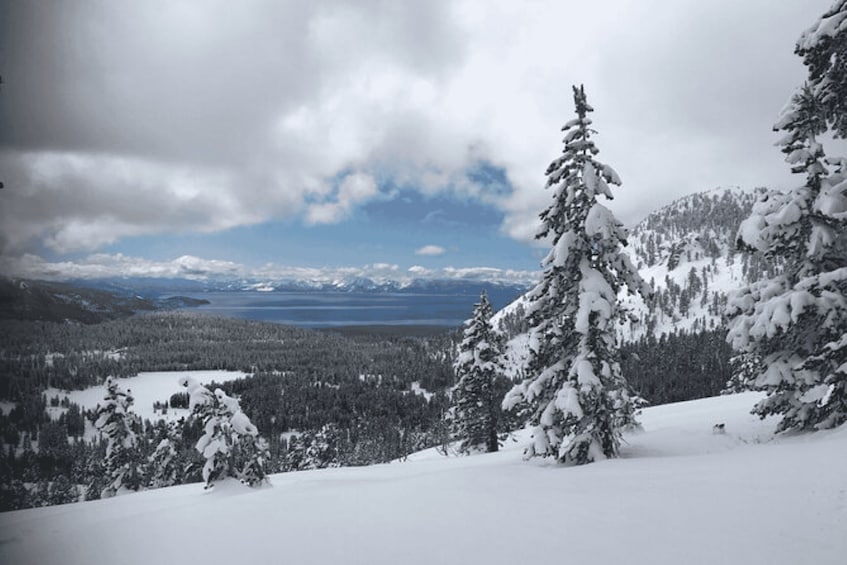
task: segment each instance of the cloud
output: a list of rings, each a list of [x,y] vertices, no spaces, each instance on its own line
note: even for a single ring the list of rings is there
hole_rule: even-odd
[[[399,270],[399,265],[395,264],[381,263],[375,263],[364,268],[369,268],[380,271],[386,271],[395,272]]]
[[[96,248],[128,236],[162,232],[214,231],[261,221],[263,212],[237,193],[233,173],[225,169],[209,167],[201,168],[129,157],[41,151],[18,154],[0,153],[0,170],[4,171],[6,188],[1,195],[0,222],[5,247],[15,249],[24,248],[29,240],[39,237],[44,245],[59,253]],[[265,204],[278,207],[293,206],[297,203],[284,193],[267,195]]]
[[[249,1],[234,6],[222,1],[174,3],[156,0],[119,8],[108,3],[70,4],[59,2],[8,5],[0,22],[0,50],[4,55],[4,85],[0,107],[0,150],[6,187],[0,207],[0,252],[19,253],[45,245],[60,253],[95,249],[129,236],[177,232],[212,231],[301,214],[307,223],[334,223],[374,195],[374,179],[356,171],[332,191],[335,180],[349,171],[367,170],[367,164],[390,160],[379,152],[425,124],[415,108],[434,88],[462,57],[462,39],[451,21],[449,2],[437,1],[405,6],[366,0],[355,4]]]
[[[76,261],[61,261],[51,262],[32,254],[25,254],[18,258],[3,258],[0,262],[5,273],[21,277],[41,279],[93,279],[119,277],[171,278],[204,279],[210,277],[237,277],[246,273],[245,267],[237,263],[219,260],[209,260],[191,256],[182,256],[170,261],[156,261],[119,254],[107,254],[97,253]]]
[[[560,125],[572,117],[571,84],[585,83],[593,107],[600,159],[616,168],[624,182],[611,207],[628,224],[676,196],[721,185],[795,184],[773,143],[772,122],[804,72],[792,46],[799,33],[830,5],[831,0],[774,3],[770,0],[658,0],[651,2],[580,3],[538,0],[529,4],[483,0],[282,2],[268,0],[191,2],[150,1],[129,4],[104,2],[19,2],[4,6],[0,26],[4,84],[0,97],[0,167],[6,187],[0,196],[0,252],[17,255],[45,246],[59,254],[97,249],[126,237],[177,232],[212,232],[294,215],[313,225],[341,222],[358,207],[401,186],[428,194],[453,192],[492,203],[505,213],[503,231],[518,240],[532,240],[538,215],[551,197],[543,188],[546,165],[561,152]],[[491,194],[472,174],[481,161],[502,169],[512,192]]]
[[[427,213],[420,223],[427,224],[433,224],[440,223],[444,222],[445,211],[441,209],[437,209]]]
[[[310,224],[327,224],[336,223],[349,214],[354,207],[369,200],[379,193],[378,188],[372,176],[361,173],[347,175],[341,183],[335,196],[335,200],[312,204],[308,207],[306,221]]]
[[[209,259],[186,255],[169,261],[157,261],[120,254],[95,253],[75,261],[49,261],[37,255],[25,254],[18,257],[0,257],[0,272],[15,277],[51,280],[120,278],[178,278],[196,280],[222,279],[240,281],[247,279],[275,282],[298,281],[316,284],[332,284],[336,282],[367,278],[379,283],[391,281],[403,284],[416,279],[439,280],[468,280],[529,286],[537,280],[538,272],[485,267],[429,269],[415,265],[403,272],[397,264],[376,263],[359,267],[353,266],[314,268],[269,264],[256,268],[229,261]]]
[[[414,251],[416,255],[431,256],[438,256],[443,254],[447,251],[443,247],[436,245],[426,245]]]

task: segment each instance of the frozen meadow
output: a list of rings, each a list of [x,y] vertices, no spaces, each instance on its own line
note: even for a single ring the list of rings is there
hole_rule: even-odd
[[[847,548],[847,428],[773,438],[774,420],[761,421],[747,413],[759,395],[747,393],[647,408],[641,417],[645,431],[627,435],[621,458],[579,467],[564,467],[541,460],[523,461],[521,447],[528,435],[518,432],[498,454],[446,458],[431,450],[413,455],[403,463],[272,475],[272,485],[254,491],[232,481],[220,483],[210,492],[195,484],[148,491],[109,499],[0,514],[0,563],[79,564],[138,564],[192,562],[206,565],[239,563],[354,564],[510,564],[555,562],[681,564],[844,564]],[[725,423],[724,434],[713,433],[714,424]]]
[[[125,378],[114,378],[122,390],[130,392],[133,398],[132,411],[143,419],[175,421],[190,414],[189,409],[169,408],[165,414],[154,409],[154,402],[167,402],[174,393],[185,393],[186,389],[179,384],[180,377],[189,376],[204,386],[209,386],[212,382],[223,383],[250,376],[249,374],[238,371],[208,370],[194,370],[192,371],[172,371],[140,372],[137,376]],[[85,409],[95,409],[98,404],[102,404],[106,392],[104,386],[94,386],[83,390],[65,391],[55,388],[47,388],[44,394],[48,402],[57,396],[60,400],[65,398]],[[48,406],[48,412],[57,419],[64,408]]]

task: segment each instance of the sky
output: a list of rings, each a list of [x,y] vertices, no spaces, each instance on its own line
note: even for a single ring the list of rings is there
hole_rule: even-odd
[[[788,188],[797,184],[774,144],[773,122],[806,73],[793,48],[798,36],[828,8],[831,0],[609,0],[592,3],[567,0],[394,2],[389,0],[265,1],[76,1],[0,2],[0,232],[0,266],[10,274],[44,276],[184,272],[186,263],[198,270],[275,274],[326,270],[384,274],[535,271],[544,252],[534,238],[538,214],[549,202],[543,171],[562,151],[560,126],[573,117],[572,84],[584,84],[593,113],[599,159],[613,167],[624,181],[609,206],[626,225],[633,225],[653,210],[681,196],[721,186]]]

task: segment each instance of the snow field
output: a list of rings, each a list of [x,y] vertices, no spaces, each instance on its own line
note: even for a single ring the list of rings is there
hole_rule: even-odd
[[[774,421],[760,421],[747,413],[759,396],[751,393],[648,408],[642,416],[645,431],[628,435],[622,458],[579,467],[562,467],[543,460],[523,461],[519,442],[495,454],[445,458],[428,449],[404,463],[281,474],[271,477],[273,486],[253,491],[230,480],[207,492],[197,483],[109,499],[0,514],[0,563],[78,564],[105,563],[126,565],[171,562],[277,564],[511,564],[561,562],[656,564],[790,564],[843,565],[847,550],[847,429],[773,438]],[[726,434],[713,434],[712,425],[725,422]],[[526,441],[526,431],[515,435]]]
[[[163,416],[160,412],[154,412],[153,405],[156,401],[163,402],[169,400],[172,394],[187,391],[177,383],[182,376],[190,376],[203,385],[207,385],[213,381],[221,383],[249,376],[249,374],[238,371],[200,370],[196,371],[180,371],[142,372],[134,377],[115,379],[123,391],[131,391],[134,401],[131,410],[143,419],[175,421],[190,414],[189,410],[169,408],[167,414]],[[61,399],[66,397],[84,409],[94,409],[98,404],[102,404],[106,391],[103,385],[76,391],[65,391],[54,388],[47,389],[44,394],[48,401],[48,412],[55,418],[65,409],[49,407],[49,400],[57,396]]]

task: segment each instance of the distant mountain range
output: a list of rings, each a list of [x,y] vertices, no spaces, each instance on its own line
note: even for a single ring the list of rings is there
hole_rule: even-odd
[[[628,251],[643,277],[653,285],[656,297],[649,305],[637,298],[624,299],[634,320],[622,329],[626,341],[651,333],[657,336],[675,331],[693,331],[719,326],[728,293],[776,268],[757,257],[735,252],[734,239],[740,222],[748,216],[760,190],[751,192],[735,188],[719,188],[681,198],[653,212],[630,231]],[[0,282],[0,316],[33,319],[74,319],[87,322],[124,316],[138,311],[191,306],[197,303],[180,295],[201,295],[207,292],[307,292],[477,294],[482,290],[511,291],[518,295],[532,287],[540,274],[489,269],[452,270],[437,274],[428,272],[418,279],[413,272],[364,277],[360,271],[325,273],[306,271],[263,277],[244,277],[206,270],[203,276],[77,278],[62,282],[37,282],[6,279]],[[499,314],[498,319],[506,318],[520,308],[520,300]],[[192,258],[180,258],[177,262],[186,263]]]
[[[128,278],[86,279],[70,280],[67,284],[121,294],[133,293],[147,297],[158,297],[173,294],[199,294],[209,292],[297,292],[382,293],[412,294],[416,293],[439,294],[478,294],[483,290],[493,289],[520,292],[529,288],[529,284],[521,284],[473,279],[452,279],[375,280],[365,277],[340,278],[330,281],[307,279],[257,279],[245,278],[231,279],[211,277],[201,280],[166,278],[132,277]]]

